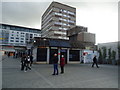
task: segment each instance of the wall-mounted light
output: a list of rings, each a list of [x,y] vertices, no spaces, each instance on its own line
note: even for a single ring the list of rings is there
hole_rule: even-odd
[[[34,44],[36,41],[37,40],[34,40]]]

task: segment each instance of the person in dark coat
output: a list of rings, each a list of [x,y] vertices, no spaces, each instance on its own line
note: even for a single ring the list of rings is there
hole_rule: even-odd
[[[93,68],[95,63],[96,65],[96,67],[99,68],[97,62],[96,54],[93,59],[93,63],[92,66]]]
[[[8,52],[8,57],[10,57],[10,52]]]
[[[55,53],[53,58],[52,59],[53,61],[54,71],[52,75],[58,75],[59,71],[58,73],[58,57],[56,53]]]
[[[30,63],[30,56],[27,56],[26,60],[25,61],[25,68],[26,66],[25,73],[28,69],[31,70]]]
[[[33,62],[33,56],[31,54],[30,59],[30,66],[32,66]]]
[[[60,60],[61,73],[62,75],[64,73],[64,69],[65,61],[64,55],[63,54]]]
[[[24,68],[26,63],[25,62],[26,56],[24,54],[21,59],[21,71],[24,71]]]

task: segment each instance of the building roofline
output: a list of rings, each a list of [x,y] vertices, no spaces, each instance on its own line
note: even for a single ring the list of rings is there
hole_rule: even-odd
[[[70,6],[66,4],[65,4],[58,2],[54,1],[52,2],[57,3],[65,6],[75,9],[77,8]]]
[[[96,45],[106,44],[117,43],[119,43],[119,41],[113,41],[115,42],[111,42],[99,43]]]
[[[77,27],[81,27],[88,28],[88,27],[77,25],[67,30],[70,30]]]
[[[41,29],[31,28],[25,26],[21,26],[8,24],[3,23],[5,24],[1,23],[0,24],[1,25],[5,25],[17,27],[29,29],[40,30],[41,32]]]
[[[72,8],[76,10],[76,8],[65,4],[54,1],[52,1],[48,7],[43,14],[42,17],[43,19],[43,17],[51,6],[52,6],[53,3],[57,3],[68,7]]]

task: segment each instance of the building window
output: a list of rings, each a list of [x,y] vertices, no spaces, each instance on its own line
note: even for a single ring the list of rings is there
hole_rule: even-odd
[[[34,37],[33,36],[33,34],[30,34],[30,38]]]
[[[0,25],[0,28],[2,28],[2,25]]]
[[[34,36],[37,36],[37,34],[34,34]]]
[[[68,14],[75,15],[75,13],[70,11],[68,11]]]
[[[21,38],[21,40],[24,40],[24,38]]]
[[[60,31],[62,28],[63,27],[59,27]]]
[[[14,34],[11,34],[11,36],[14,36]]]
[[[22,32],[21,32],[21,34],[26,34]]]
[[[21,31],[24,31],[26,29],[22,28],[21,27]]]
[[[70,23],[75,23],[75,21],[69,20],[67,21]]]
[[[14,31],[11,32],[14,33]]]
[[[25,41],[20,41],[23,42]]]
[[[14,40],[10,40],[10,42],[14,42]]]
[[[11,30],[15,30],[15,27],[11,26],[10,28]]]
[[[21,37],[24,37],[24,35],[21,35]]]
[[[19,42],[17,39],[16,42]]]
[[[67,10],[63,10],[64,13],[67,13]]]
[[[14,39],[14,37],[11,37],[11,39]]]
[[[30,32],[29,29],[25,29],[26,32]]]
[[[18,27],[15,29],[18,31],[21,29]]]
[[[55,12],[55,15],[63,16],[61,15],[63,14]]]
[[[18,39],[20,38],[15,38]]]
[[[69,28],[63,28],[63,30],[67,30]]]
[[[4,25],[2,25],[2,29],[6,29],[6,26]]]

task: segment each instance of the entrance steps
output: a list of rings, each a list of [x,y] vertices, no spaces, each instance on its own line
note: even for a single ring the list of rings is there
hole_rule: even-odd
[[[49,64],[46,62],[34,62],[34,64]]]
[[[68,64],[76,64],[80,63],[80,61],[69,61]]]

